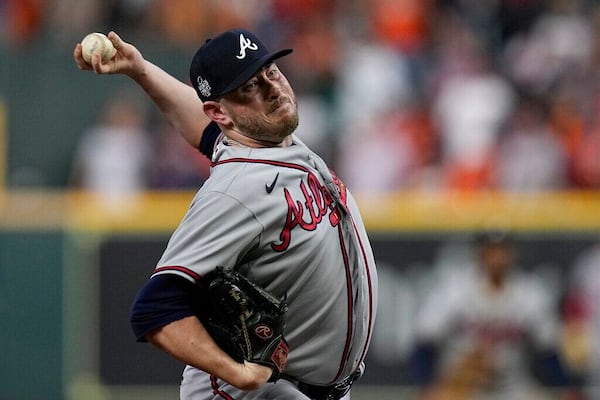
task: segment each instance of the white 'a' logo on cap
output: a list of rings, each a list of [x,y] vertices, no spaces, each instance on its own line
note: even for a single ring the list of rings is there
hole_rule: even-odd
[[[241,33],[240,36],[240,54],[235,57],[241,60],[245,58],[246,56],[246,49],[254,50],[258,50],[258,45],[245,37],[243,33]]]

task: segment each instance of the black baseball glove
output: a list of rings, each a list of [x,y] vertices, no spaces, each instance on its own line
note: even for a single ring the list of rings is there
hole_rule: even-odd
[[[283,336],[286,325],[287,304],[284,298],[280,299],[252,282],[238,272],[218,267],[215,271],[207,276],[204,285],[210,306],[200,317],[203,324],[211,336],[222,349],[238,362],[245,360],[270,367],[274,371],[270,381],[276,381],[286,366],[289,349],[286,341]]]

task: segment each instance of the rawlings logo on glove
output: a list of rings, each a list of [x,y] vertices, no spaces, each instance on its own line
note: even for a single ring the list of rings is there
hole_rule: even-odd
[[[207,286],[210,309],[207,315],[200,318],[210,335],[221,348],[239,363],[245,360],[267,366],[274,370],[270,381],[276,381],[285,368],[289,351],[288,345],[283,335],[286,325],[285,315],[287,311],[287,304],[285,298],[279,299],[264,289],[258,286],[236,271],[229,270],[219,267],[207,277]]]

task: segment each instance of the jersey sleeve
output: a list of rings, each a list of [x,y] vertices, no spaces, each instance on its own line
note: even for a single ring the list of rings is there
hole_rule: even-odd
[[[212,155],[215,144],[221,132],[221,130],[217,124],[212,120],[205,128],[199,145],[198,150],[204,155],[210,159]]]
[[[524,298],[522,302],[526,308],[524,311],[528,316],[527,320],[529,324],[532,342],[536,349],[544,349],[553,348],[557,345],[559,330],[559,322],[555,304],[551,295],[542,284],[533,277],[527,277],[523,283],[527,287],[522,292],[526,294],[528,298]]]
[[[461,297],[456,295],[456,290],[452,290],[452,283],[445,282],[437,287],[431,287],[416,315],[415,326],[415,332],[419,341],[435,343],[441,340],[448,333],[457,314],[457,309],[460,308]]]
[[[219,266],[226,267],[234,266],[257,245],[263,228],[256,219],[253,213],[234,197],[222,192],[211,191],[198,193],[186,215],[171,237],[153,275],[168,273],[179,275],[191,281],[197,281],[204,275]]]

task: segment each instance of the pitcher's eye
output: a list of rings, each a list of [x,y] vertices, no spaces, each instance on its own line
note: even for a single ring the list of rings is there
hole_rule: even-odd
[[[258,80],[256,79],[252,79],[242,86],[242,92],[245,93],[251,92],[255,90],[258,86]]]
[[[273,63],[272,63],[267,66],[267,76],[270,80],[274,80],[278,79],[279,75],[279,70],[275,64]]]

